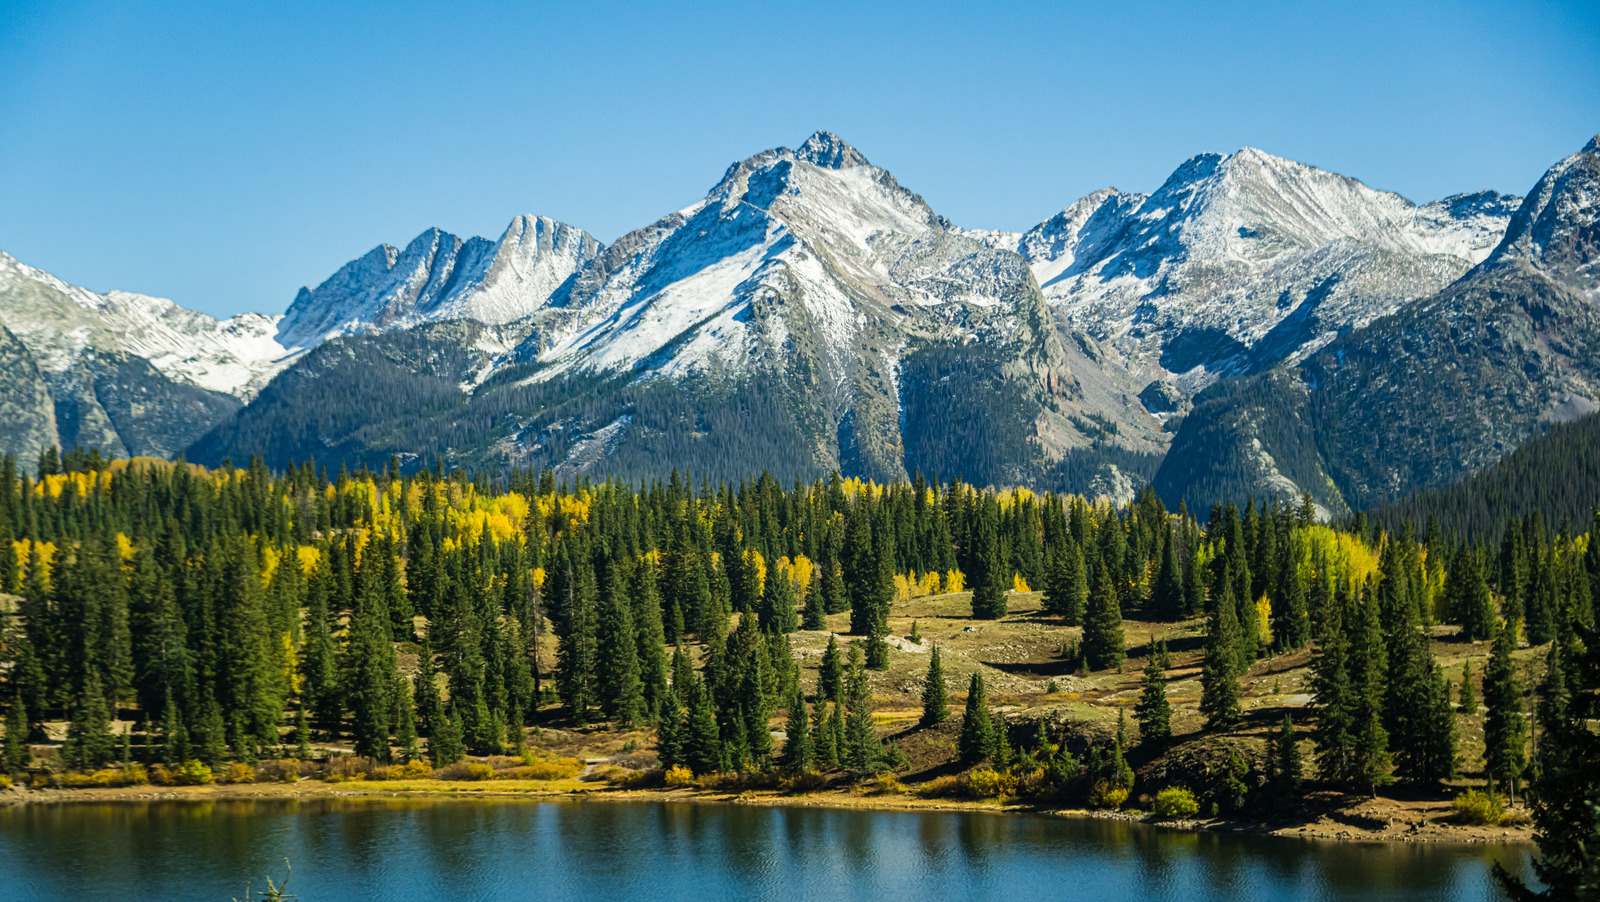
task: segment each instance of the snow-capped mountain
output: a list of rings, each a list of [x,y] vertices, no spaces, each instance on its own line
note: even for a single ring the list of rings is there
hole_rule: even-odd
[[[1482,261],[1500,238],[1520,199],[1489,192],[1459,195],[1419,206],[1396,194],[1375,190],[1353,179],[1248,148],[1229,155],[1205,153],[1182,164],[1153,195],[1098,190],[1020,236],[1017,243],[1051,303],[1071,323],[1124,354],[1131,369],[1188,375],[1190,391],[1222,375],[1249,371],[1309,353],[1341,333],[1392,311],[1405,301],[1429,295]]]
[[[0,431],[0,447],[28,455],[50,445],[92,444],[115,454],[174,454],[255,393],[271,376],[291,363],[296,352],[275,340],[279,316],[248,313],[221,320],[184,308],[169,300],[121,291],[100,294],[66,282],[0,252],[0,323],[5,329],[5,358],[6,428]]]
[[[1340,337],[1295,365],[1217,384],[1200,395],[1176,436],[1155,482],[1165,497],[1196,500],[1309,490],[1330,511],[1356,510],[1422,489],[1447,485],[1495,461],[1551,424],[1600,411],[1600,147],[1599,136],[1549,169],[1516,211],[1492,252],[1480,254],[1472,222],[1498,219],[1498,201],[1461,198],[1418,209],[1438,211],[1432,239],[1458,243],[1456,253],[1470,253],[1484,261],[1445,288]]]
[[[222,320],[182,307],[168,299],[115,290],[102,294],[67,283],[0,251],[0,321],[30,349],[45,373],[65,372],[86,351],[121,351],[145,358],[166,377],[213,391],[249,398],[273,374],[292,361],[295,348],[282,345],[274,338],[281,316],[245,313]]]
[[[602,251],[602,245],[585,231],[545,217],[523,215],[513,219],[497,242],[474,236],[465,240],[436,228],[425,230],[402,251],[384,243],[343,267],[314,289],[303,287],[278,326],[277,340],[290,347],[310,347],[336,335],[372,333],[412,327],[423,323],[454,319],[470,319],[489,324],[503,324],[529,316],[546,303],[557,288]]]

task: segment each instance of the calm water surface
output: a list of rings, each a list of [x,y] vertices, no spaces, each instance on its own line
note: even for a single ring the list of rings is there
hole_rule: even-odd
[[[284,857],[294,862],[293,889],[304,902],[463,900],[893,900],[898,899],[1047,900],[1472,900],[1497,898],[1487,879],[1492,860],[1524,870],[1529,850],[1523,848],[1334,843],[1181,833],[1128,824],[957,812],[910,813],[652,803],[386,800],[325,800],[83,804],[0,807],[0,899],[7,901],[114,899],[220,902],[242,895],[245,878],[282,874]]]

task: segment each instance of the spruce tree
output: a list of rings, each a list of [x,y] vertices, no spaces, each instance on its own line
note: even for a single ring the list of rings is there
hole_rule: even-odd
[[[802,623],[802,628],[808,631],[818,631],[826,628],[824,600],[822,594],[822,580],[819,574],[814,570],[812,578],[807,588]]]
[[[1101,566],[1096,579],[1095,588],[1090,597],[1083,630],[1083,649],[1087,667],[1091,670],[1102,670],[1120,668],[1125,658],[1125,640],[1119,599],[1108,568]]]
[[[758,616],[761,628],[766,631],[776,631],[782,633],[792,633],[798,629],[798,616],[796,610],[792,583],[787,575],[780,572],[775,564],[769,567],[762,596],[760,611]]]
[[[448,711],[443,711],[436,717],[429,739],[428,749],[434,768],[443,768],[461,761],[465,756],[459,717]]]
[[[1458,547],[1451,563],[1444,588],[1445,606],[1451,618],[1462,625],[1462,637],[1473,642],[1493,638],[1495,627],[1492,596],[1476,557],[1463,542]]]
[[[1233,589],[1230,583],[1224,581],[1219,602],[1211,612],[1203,655],[1201,711],[1205,717],[1207,730],[1230,729],[1238,723],[1242,715],[1237,649],[1239,632],[1236,620],[1237,609],[1233,603]]]
[[[1296,563],[1299,555],[1291,550],[1280,562],[1280,598],[1275,599],[1273,614],[1273,627],[1275,643],[1280,651],[1290,651],[1305,647],[1311,639],[1311,628],[1308,610],[1306,586]]]
[[[1163,748],[1171,739],[1171,707],[1166,696],[1166,676],[1159,663],[1156,654],[1152,651],[1144,670],[1143,685],[1140,699],[1136,707],[1136,714],[1140,727],[1141,740],[1155,749]]]
[[[1354,783],[1375,795],[1377,787],[1389,783],[1392,761],[1389,749],[1389,737],[1383,725],[1384,661],[1383,637],[1378,625],[1378,606],[1367,591],[1354,615],[1351,633],[1350,662],[1353,734],[1350,778]]]
[[[1349,669],[1349,647],[1340,610],[1336,605],[1330,605],[1323,622],[1323,637],[1319,643],[1318,652],[1312,661],[1312,709],[1315,722],[1313,732],[1319,778],[1330,783],[1343,783],[1351,780],[1354,767],[1355,726],[1352,720],[1355,702]]]
[[[97,675],[91,673],[75,709],[62,749],[62,757],[69,766],[90,770],[101,767],[112,760],[116,751],[116,742],[111,729],[111,720]]]
[[[5,723],[5,733],[4,744],[0,748],[0,766],[13,775],[29,767],[32,759],[31,749],[28,743],[29,725],[25,706],[21,698],[16,698],[9,707]]]
[[[924,684],[922,695],[923,711],[919,725],[929,727],[941,722],[948,717],[947,693],[939,649],[936,645],[931,649],[929,665]]]
[[[1151,594],[1151,600],[1156,619],[1169,622],[1181,619],[1184,612],[1184,598],[1181,569],[1178,564],[1175,546],[1176,539],[1169,526],[1164,532],[1162,543],[1160,564]]]
[[[838,767],[838,750],[833,729],[829,720],[827,700],[819,692],[812,711],[811,736],[815,759],[819,769],[826,772]]]
[[[958,748],[960,761],[963,766],[973,766],[993,757],[997,748],[997,737],[987,705],[985,688],[981,673],[975,671],[970,679]]]
[[[808,724],[808,714],[803,693],[797,684],[789,701],[786,724],[786,742],[780,758],[780,767],[787,773],[800,774],[811,770],[814,763],[814,747]]]
[[[711,695],[701,680],[694,679],[689,688],[690,701],[685,732],[682,742],[684,763],[694,774],[701,775],[714,773],[721,769],[722,755],[722,742]]]
[[[664,650],[666,641],[662,615],[662,604],[657,586],[656,567],[648,558],[635,563],[632,574],[631,591],[640,682],[644,701],[643,709],[646,717],[656,719],[671,706],[668,702],[667,662]]]
[[[1273,735],[1271,743],[1272,775],[1276,790],[1280,797],[1286,799],[1295,797],[1300,787],[1302,766],[1298,746],[1298,741],[1290,715],[1286,712],[1279,730]]]
[[[1463,661],[1459,699],[1459,710],[1463,715],[1472,716],[1478,714],[1478,706],[1470,663],[1469,661]]]
[[[397,673],[392,694],[395,704],[393,717],[395,744],[402,749],[407,762],[420,758],[415,720],[415,710],[411,680]]]
[[[818,697],[836,702],[840,700],[843,683],[843,662],[836,637],[831,634],[819,670]]]
[[[642,719],[644,712],[643,691],[639,675],[638,647],[633,629],[631,607],[624,597],[620,568],[612,564],[601,596],[597,619],[596,687],[599,701],[606,715],[619,726],[629,728]]]
[[[846,674],[845,746],[841,758],[845,767],[858,777],[877,771],[881,757],[881,746],[873,725],[870,686],[863,655],[859,646],[852,646],[849,664]]]
[[[1523,712],[1522,691],[1517,679],[1512,654],[1515,642],[1513,624],[1508,624],[1500,630],[1494,644],[1490,661],[1484,672],[1483,699],[1486,712],[1484,723],[1484,756],[1485,772],[1491,782],[1514,800],[1526,761],[1526,722]]]
[[[998,505],[991,497],[983,502],[978,518],[971,554],[969,587],[972,593],[972,608],[974,619],[995,620],[1003,618],[1007,612],[1006,592],[1011,588],[1010,570],[1000,560],[999,539],[997,533]]]

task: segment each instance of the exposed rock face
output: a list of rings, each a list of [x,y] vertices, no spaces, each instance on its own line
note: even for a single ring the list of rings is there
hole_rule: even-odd
[[[1550,168],[1517,212],[1499,245],[1470,274],[1434,295],[1338,339],[1294,367],[1206,391],[1185,420],[1156,484],[1167,497],[1235,497],[1291,488],[1308,490],[1331,510],[1345,510],[1393,499],[1415,490],[1445,485],[1496,460],[1552,423],[1600,409],[1600,299],[1595,291],[1596,219],[1600,209],[1600,156],[1594,143]],[[1262,464],[1263,456],[1296,463],[1272,473]]]

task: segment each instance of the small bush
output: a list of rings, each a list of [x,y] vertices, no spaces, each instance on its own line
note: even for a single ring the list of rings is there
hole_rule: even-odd
[[[160,785],[201,785],[213,783],[215,779],[209,767],[197,760],[192,759],[175,768],[169,768],[162,764],[156,764],[150,770],[149,775],[151,782]]]
[[[458,762],[434,772],[435,779],[451,781],[465,781],[472,782],[494,780],[497,772],[487,764],[476,762]]]
[[[1089,802],[1092,807],[1107,809],[1113,809],[1120,808],[1126,801],[1129,795],[1129,789],[1124,786],[1106,781],[1097,782],[1090,794]]]
[[[1454,797],[1452,805],[1456,819],[1463,823],[1482,826],[1498,824],[1504,815],[1504,808],[1500,799],[1494,793],[1475,790],[1468,790]]]
[[[392,775],[394,779],[420,779],[427,778],[433,775],[433,769],[426,761],[419,758],[411,761],[393,770]]]
[[[618,778],[629,772],[625,769],[614,765],[612,766],[598,767],[578,777],[582,782],[614,782],[614,778]]]
[[[530,779],[551,780],[571,779],[583,771],[583,766],[576,758],[560,757],[553,757],[548,759],[537,759],[527,767],[531,774]]]
[[[52,777],[46,773],[34,774],[30,782],[31,787],[35,789],[40,789],[49,788],[52,784]]]
[[[825,775],[813,770],[809,770],[801,773],[785,775],[780,782],[780,788],[784,791],[792,793],[806,793],[813,792],[823,789],[827,783],[827,779]]]
[[[1157,794],[1154,805],[1154,813],[1156,817],[1166,820],[1182,819],[1194,816],[1199,810],[1199,803],[1187,788],[1176,786],[1170,786],[1163,789]]]
[[[737,772],[710,773],[699,777],[696,782],[699,789],[710,792],[726,792],[735,793],[743,791],[746,787],[745,775]]]
[[[243,784],[256,782],[256,769],[251,765],[240,762],[233,762],[224,768],[216,777],[217,782],[227,784]]]
[[[654,787],[662,785],[664,774],[660,768],[652,768],[645,770],[631,770],[620,768],[614,768],[614,773],[607,777],[611,785],[629,789],[641,789]]]
[[[670,768],[665,771],[663,777],[664,785],[670,789],[688,788],[695,785],[695,776],[689,768],[679,765]]]
[[[10,789],[13,785],[13,778],[8,774],[0,774],[0,789]]]
[[[119,777],[123,786],[135,786],[148,785],[150,781],[149,772],[142,763],[131,763],[119,769]]]
[[[266,782],[296,783],[301,779],[301,775],[306,766],[296,759],[282,759],[264,763],[257,768],[257,780]]]
[[[646,771],[659,766],[659,755],[654,752],[636,752],[613,755],[609,760],[610,763],[630,770],[641,771]]]
[[[876,775],[877,776],[863,784],[861,788],[864,794],[871,796],[878,796],[901,795],[906,793],[907,789],[895,775],[890,773]]]
[[[915,790],[916,794],[924,798],[947,798],[963,794],[965,790],[965,780],[959,775],[944,775],[932,779],[918,785]]]
[[[1014,775],[987,767],[980,767],[966,773],[965,784],[966,794],[977,799],[1003,799],[1016,794],[1018,781]]]

